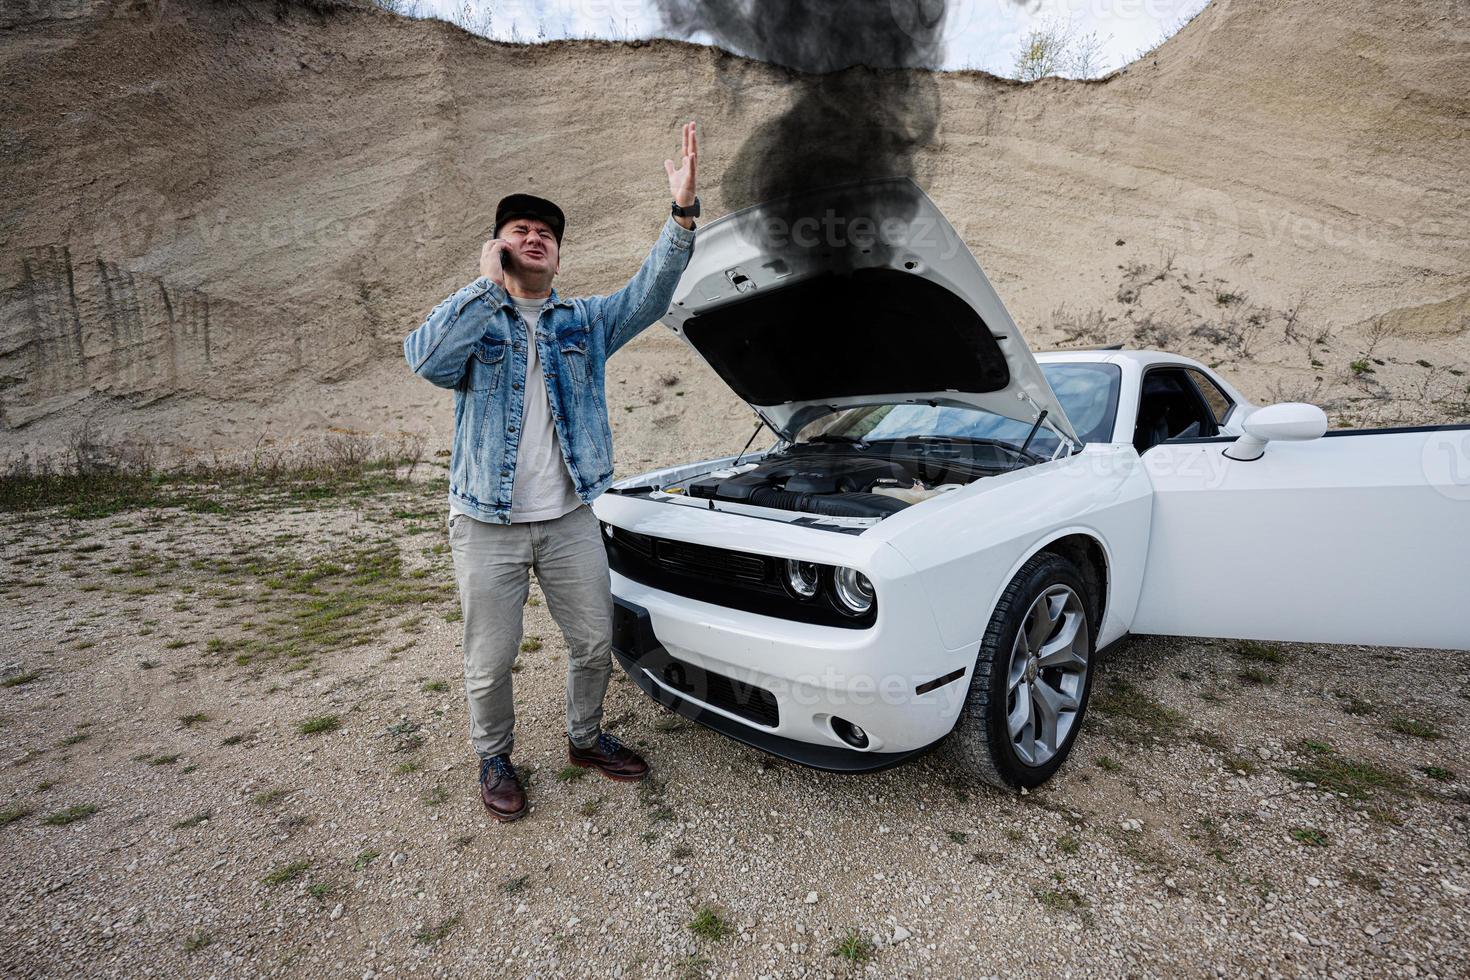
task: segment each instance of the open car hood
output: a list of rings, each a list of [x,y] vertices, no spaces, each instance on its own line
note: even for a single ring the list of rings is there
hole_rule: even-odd
[[[728,214],[699,229],[697,243],[665,320],[782,438],[791,439],[806,423],[834,411],[860,405],[912,402],[974,407],[1031,424],[1044,409],[1047,424],[1075,445],[1080,441],[1017,327],[969,249],[927,195],[910,179],[871,180],[813,191]]]

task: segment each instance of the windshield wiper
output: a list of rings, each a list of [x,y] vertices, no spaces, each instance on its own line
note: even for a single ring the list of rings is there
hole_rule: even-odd
[[[806,444],[823,443],[837,443],[854,445],[861,449],[866,449],[869,445],[861,438],[842,434],[828,433],[821,433],[806,440]]]
[[[1036,463],[1047,462],[1045,458],[1023,446],[1019,447],[1012,443],[996,439],[959,436],[914,435],[910,436],[874,441],[876,442],[910,442],[941,443],[950,442],[976,446],[992,446],[1009,452],[1020,458]]]

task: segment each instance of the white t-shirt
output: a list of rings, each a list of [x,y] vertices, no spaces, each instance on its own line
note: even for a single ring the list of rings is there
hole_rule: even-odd
[[[511,296],[527,327],[528,358],[523,415],[514,477],[510,521],[514,523],[554,519],[572,511],[581,504],[562,454],[552,415],[546,383],[535,339],[535,329],[547,300],[543,298],[530,299]],[[465,513],[451,500],[450,513]]]

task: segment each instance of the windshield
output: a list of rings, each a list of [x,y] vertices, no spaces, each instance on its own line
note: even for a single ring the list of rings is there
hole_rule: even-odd
[[[808,442],[821,436],[877,441],[929,436],[989,440],[1020,446],[1030,431],[1031,425],[975,408],[902,404],[857,407],[822,417],[805,426],[796,434],[796,442]],[[1050,363],[1040,365],[1058,400],[1082,442],[1111,442],[1122,372],[1116,365],[1095,363]],[[1029,448],[1036,454],[1049,457],[1058,447],[1058,437],[1044,426],[1038,431]]]

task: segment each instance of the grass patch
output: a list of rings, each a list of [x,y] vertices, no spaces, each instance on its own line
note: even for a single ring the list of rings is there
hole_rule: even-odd
[[[207,931],[198,931],[186,938],[183,944],[183,948],[185,952],[193,953],[203,949],[213,944],[216,938]]]
[[[9,676],[0,681],[0,686],[7,688],[12,688],[26,685],[35,681],[40,678],[41,674],[39,671],[31,671]]]
[[[702,907],[686,928],[700,938],[708,941],[717,942],[726,939],[734,932],[734,928],[713,909],[708,907]]]
[[[514,895],[524,890],[529,884],[529,875],[521,875],[506,880],[501,886],[501,891],[507,895]]]
[[[1238,656],[1249,662],[1276,665],[1284,665],[1287,661],[1286,656],[1277,645],[1248,640],[1239,642],[1236,646],[1235,651]]]
[[[99,443],[85,426],[73,434],[67,457],[58,461],[21,458],[0,475],[0,512],[25,512],[60,508],[64,517],[81,520],[98,519],[126,511],[175,507],[199,513],[222,513],[258,509],[265,501],[298,502],[340,497],[375,497],[391,490],[415,487],[410,478],[423,453],[422,440],[412,436],[392,443],[351,433],[332,434],[311,452],[262,454],[238,465],[214,465],[167,471],[158,468],[148,447],[141,449]]]
[[[173,829],[178,830],[196,827],[206,822],[212,818],[213,814],[213,810],[204,810],[174,824]]]
[[[1306,846],[1317,847],[1327,847],[1330,840],[1326,832],[1310,827],[1295,827],[1290,832],[1291,838]]]
[[[1454,779],[1454,773],[1447,769],[1432,764],[1421,767],[1420,771],[1431,779],[1442,782],[1447,782]]]
[[[873,959],[876,952],[876,947],[872,941],[855,929],[849,929],[833,948],[830,955],[843,959],[854,965],[864,964]]]
[[[460,915],[456,914],[434,925],[420,929],[415,935],[415,943],[421,945],[428,945],[435,944],[444,939],[459,921]]]
[[[557,775],[558,780],[565,783],[571,783],[582,779],[588,774],[588,769],[583,767],[569,764],[561,769]]]
[[[369,867],[374,860],[381,856],[381,852],[375,849],[368,849],[359,853],[355,858],[353,862],[352,868],[355,872],[359,872]]]
[[[540,638],[535,636],[528,636],[520,643],[520,652],[534,652],[539,651],[542,647],[542,642]]]
[[[0,827],[6,826],[24,818],[32,812],[31,808],[19,803],[14,803],[0,810]]]
[[[66,736],[58,743],[63,747],[67,747],[79,744],[87,741],[90,737],[90,733],[80,732]]]
[[[1093,710],[1102,713],[1116,735],[1125,741],[1136,742],[1169,737],[1179,733],[1185,726],[1185,716],[1138,690],[1126,681],[1119,680],[1108,684],[1100,691],[1095,691],[1091,699]]]
[[[1122,770],[1122,764],[1110,756],[1106,755],[1101,755],[1095,760],[1097,766],[1107,772],[1117,772]]]
[[[1437,740],[1443,737],[1443,733],[1432,722],[1401,716],[1394,716],[1390,721],[1388,726],[1394,733],[1427,740]]]
[[[208,721],[210,717],[206,714],[201,712],[195,712],[179,716],[178,720],[181,727],[186,729],[195,727]]]
[[[1277,679],[1275,674],[1263,668],[1252,666],[1243,670],[1237,675],[1243,683],[1254,686],[1266,686],[1273,685]]]
[[[318,655],[372,644],[404,611],[443,601],[453,593],[453,584],[417,579],[413,571],[405,569],[396,541],[381,540],[338,549],[330,554],[306,559],[290,554],[256,555],[252,553],[212,560],[198,559],[192,565],[201,571],[234,578],[250,575],[262,585],[260,605],[274,613],[234,636],[212,638],[207,652],[242,665],[273,661],[288,670],[304,669]]]
[[[584,801],[579,807],[577,812],[584,817],[591,818],[597,815],[601,812],[603,805],[603,799],[600,797],[595,799]]]
[[[1068,913],[1075,912],[1086,907],[1088,903],[1084,897],[1074,890],[1070,889],[1049,889],[1037,893],[1037,898],[1041,905],[1050,911]]]
[[[298,730],[303,734],[307,735],[328,733],[336,731],[341,728],[341,721],[338,715],[332,714],[327,714],[306,719],[298,724]]]
[[[449,687],[449,683],[444,680],[432,680],[424,683],[422,688],[425,692],[432,693],[442,693],[448,691]]]
[[[1297,782],[1309,782],[1329,791],[1345,794],[1350,799],[1362,801],[1370,798],[1378,792],[1402,793],[1406,783],[1402,776],[1368,762],[1344,757],[1323,743],[1308,742],[1297,745],[1298,751],[1309,756],[1303,765],[1282,769],[1283,773]]]
[[[1069,855],[1074,855],[1078,853],[1080,849],[1080,843],[1074,838],[1069,835],[1064,835],[1057,840],[1057,847],[1063,853]]]
[[[259,792],[252,797],[252,802],[259,806],[267,806],[275,803],[295,792],[292,788],[274,788]]]
[[[64,826],[76,822],[88,819],[98,812],[98,807],[90,804],[81,804],[72,806],[49,814],[43,818],[43,823],[52,826]]]
[[[273,888],[289,883],[298,879],[310,869],[312,862],[303,860],[289,863],[273,870],[262,879],[262,884]]]

